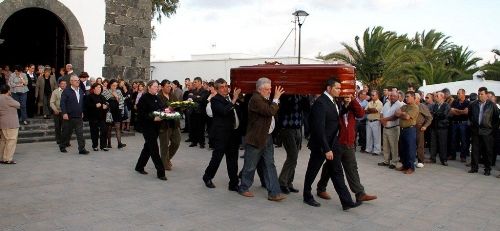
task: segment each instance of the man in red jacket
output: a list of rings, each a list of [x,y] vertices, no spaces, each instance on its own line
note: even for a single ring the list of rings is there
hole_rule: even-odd
[[[363,186],[360,181],[355,153],[355,145],[356,133],[355,135],[356,122],[355,118],[360,118],[364,116],[365,112],[357,100],[353,100],[353,96],[343,98],[343,102],[338,102],[339,105],[342,105],[341,114],[339,117],[339,126],[340,128],[338,136],[339,152],[334,155],[340,155],[341,161],[350,189],[355,195],[357,201],[367,201],[376,199],[378,196],[366,194]],[[317,195],[323,199],[327,200],[331,199],[330,195],[326,192],[326,187],[329,179],[328,168],[323,166],[321,177],[317,185]]]

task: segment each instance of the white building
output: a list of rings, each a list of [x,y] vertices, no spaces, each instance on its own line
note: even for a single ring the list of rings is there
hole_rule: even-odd
[[[273,58],[267,57],[258,57],[246,54],[232,53],[227,54],[212,54],[192,55],[192,60],[178,61],[152,61],[151,64],[152,78],[160,81],[167,78],[169,81],[177,80],[183,85],[185,77],[192,79],[198,76],[205,80],[223,78],[229,82],[230,80],[230,69],[235,67],[256,65],[275,61],[285,64],[297,64],[297,57],[277,57]],[[305,58],[301,58],[301,64],[324,64],[323,60]]]

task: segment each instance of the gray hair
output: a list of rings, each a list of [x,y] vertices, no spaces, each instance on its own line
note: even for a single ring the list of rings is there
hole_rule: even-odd
[[[214,83],[214,85],[215,89],[216,89],[218,90],[220,86],[221,86],[226,83],[228,83],[222,78],[217,79]]]
[[[256,83],[256,89],[259,90],[263,85],[267,84],[271,84],[271,80],[270,79],[265,77],[262,77],[258,79]]]

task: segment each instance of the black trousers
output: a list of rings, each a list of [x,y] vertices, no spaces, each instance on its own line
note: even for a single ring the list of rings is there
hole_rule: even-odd
[[[91,135],[92,144],[92,148],[97,148],[99,143],[100,144],[99,148],[103,148],[107,147],[107,129],[106,124],[104,120],[90,120],[89,123]]]
[[[366,119],[362,119],[364,120],[356,120],[356,133],[357,137],[358,145],[361,146],[361,150],[365,150],[366,148]]]
[[[494,137],[493,133],[489,135],[480,135],[476,132],[472,132],[472,144],[471,167],[472,170],[478,170],[478,164],[480,156],[484,164],[485,171],[491,171],[491,159],[493,155],[493,147]]]
[[[204,145],[205,143],[205,133],[206,115],[205,115],[201,113],[192,113],[190,117],[190,136],[191,142],[195,144],[199,143],[200,145]]]
[[[448,134],[448,129],[444,128],[444,129],[433,128],[431,131],[431,142],[430,155],[430,159],[434,161],[436,160],[437,152],[439,152],[439,157],[441,162],[443,162],[447,161],[448,151],[447,153],[448,144],[447,140]]]
[[[70,139],[74,130],[77,138],[78,146],[78,150],[81,151],[85,150],[85,140],[83,136],[83,122],[82,118],[69,118],[69,120],[63,120],[62,127],[61,142],[59,145],[60,148],[66,148],[69,144]]]
[[[145,129],[143,133],[142,133],[145,141],[144,146],[142,150],[135,168],[135,170],[139,171],[143,170],[147,163],[150,157],[151,157],[157,171],[157,177],[161,177],[165,176],[165,170],[159,154],[159,149],[157,140],[160,133],[152,131],[149,129]]]
[[[342,205],[348,205],[353,203],[350,193],[345,183],[344,178],[343,170],[340,156],[334,155],[333,160],[326,160],[326,166],[335,189],[339,197],[340,201]],[[312,151],[309,160],[305,176],[303,194],[304,200],[308,199],[313,197],[311,192],[311,188],[314,181],[318,173],[326,159],[324,153],[317,151]]]
[[[226,163],[227,171],[229,179],[229,187],[239,186],[238,169],[238,157],[240,138],[239,134],[235,130],[232,134],[227,137],[214,137],[213,144],[214,148],[210,162],[205,171],[203,178],[205,180],[210,180],[214,178],[219,167],[223,157],[226,156]]]
[[[344,169],[347,181],[351,190],[356,195],[357,199],[365,194],[364,188],[360,181],[358,170],[357,161],[355,155],[355,151],[354,147],[349,147],[345,145],[339,145],[339,151],[334,155],[339,155],[341,160],[342,165]],[[322,168],[321,177],[317,184],[317,191],[322,192],[326,191],[326,188],[328,183],[329,175],[328,168],[325,163]]]
[[[59,115],[53,115],[54,123],[55,127],[55,131],[56,143],[59,144],[62,142],[62,136],[61,138],[62,131],[62,127],[63,117],[61,113],[57,114]]]

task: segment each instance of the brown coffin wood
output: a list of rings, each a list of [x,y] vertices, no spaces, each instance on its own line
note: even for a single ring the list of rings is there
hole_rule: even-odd
[[[242,93],[250,93],[256,90],[256,82],[259,78],[264,77],[271,79],[273,86],[281,86],[285,89],[285,94],[321,94],[325,89],[325,84],[327,80],[335,76],[341,81],[341,95],[345,96],[351,94],[355,94],[356,83],[355,78],[355,70],[353,66],[340,64],[312,64],[290,65],[277,65],[263,64],[265,65],[244,66],[236,68],[232,68],[230,71],[231,86],[242,89]]]

